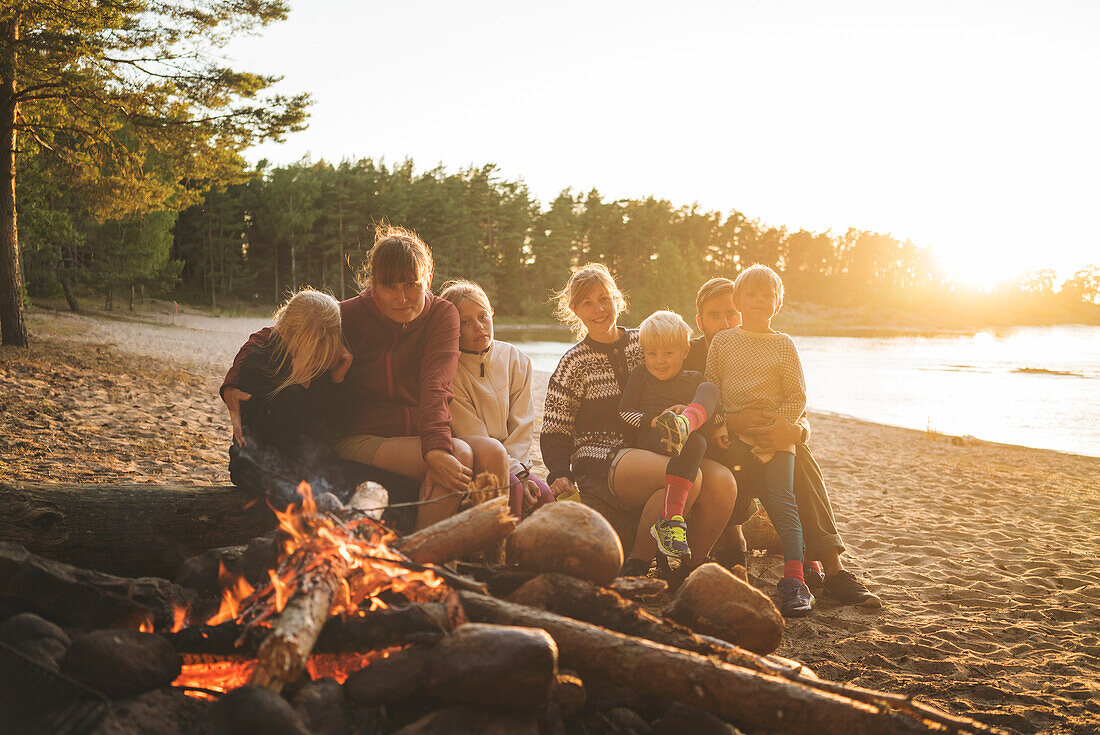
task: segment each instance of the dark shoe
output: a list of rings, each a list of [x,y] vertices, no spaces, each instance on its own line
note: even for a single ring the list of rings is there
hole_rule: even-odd
[[[882,608],[882,602],[880,598],[869,591],[865,585],[855,578],[853,574],[847,570],[842,569],[825,577],[823,588],[825,593],[843,604],[872,608]]]
[[[807,562],[804,566],[804,575],[805,581],[810,590],[814,592],[822,591],[825,580],[825,575],[820,566],[815,562]]]
[[[780,599],[780,611],[783,616],[788,618],[803,617],[811,612],[815,599],[804,582],[793,577],[785,577],[779,581],[777,588]]]
[[[649,561],[636,558],[628,558],[625,562],[619,574],[620,577],[644,577],[648,575],[650,565]]]
[[[688,560],[691,556],[691,550],[687,542],[686,531],[686,524],[682,516],[676,515],[668,519],[661,519],[651,527],[651,535],[656,541],[659,549],[665,556]]]

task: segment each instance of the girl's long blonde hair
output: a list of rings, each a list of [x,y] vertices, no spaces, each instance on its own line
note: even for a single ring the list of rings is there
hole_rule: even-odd
[[[555,303],[554,316],[561,322],[567,325],[578,339],[583,338],[586,332],[583,322],[576,314],[574,310],[591,289],[597,286],[604,286],[615,305],[617,314],[623,313],[627,307],[626,298],[615,282],[607,267],[600,263],[589,263],[575,270],[563,289],[553,293],[552,299]]]
[[[288,375],[272,392],[272,396],[293,385],[303,385],[317,378],[336,364],[345,346],[341,326],[340,308],[336,299],[329,295],[310,288],[304,288],[296,293],[274,313],[275,329],[278,339],[275,355],[278,363],[276,375],[281,374],[289,367]]]

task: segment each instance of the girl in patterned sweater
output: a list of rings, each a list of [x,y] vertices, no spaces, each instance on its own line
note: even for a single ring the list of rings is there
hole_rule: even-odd
[[[713,339],[707,355],[706,377],[720,387],[722,402],[726,411],[735,412],[761,401],[792,423],[801,418],[806,406],[806,392],[802,366],[795,345],[788,335],[774,331],[769,323],[782,306],[783,284],[778,275],[767,266],[754,265],[741,272],[734,284],[734,302],[741,314],[742,326],[719,332]],[[780,537],[785,562],[784,575],[778,584],[781,612],[788,617],[801,617],[811,612],[814,599],[805,583],[803,569],[803,535],[793,490],[794,464],[794,445],[767,452],[754,444],[751,437],[738,435],[730,438],[732,458],[753,480],[752,485],[760,488],[759,496]]]
[[[540,443],[551,489],[559,499],[579,493],[581,501],[596,501],[618,510],[642,510],[637,532],[622,572],[624,576],[645,575],[657,549],[648,529],[658,520],[664,499],[665,473],[668,457],[642,449],[625,447],[624,426],[619,415],[619,401],[631,370],[643,362],[637,331],[619,328],[616,318],[625,307],[625,299],[605,266],[591,263],[575,271],[558,297],[557,316],[585,338],[564,354],[550,379],[547,390]],[[730,518],[736,491],[731,472],[717,463],[704,459],[700,479],[696,479],[692,491],[699,494],[687,529],[704,558]]]

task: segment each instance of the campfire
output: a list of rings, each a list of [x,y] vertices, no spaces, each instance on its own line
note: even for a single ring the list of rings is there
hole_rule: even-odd
[[[347,508],[330,501],[325,509],[319,508],[308,482],[298,485],[299,502],[290,504],[285,510],[273,509],[282,532],[281,552],[277,568],[268,570],[269,582],[255,589],[242,574],[232,575],[219,562],[219,577],[224,583],[220,607],[206,622],[209,627],[232,621],[242,632],[238,644],[257,626],[270,629],[254,661],[185,663],[175,685],[222,693],[245,683],[260,684],[277,691],[298,677],[306,666],[314,679],[329,676],[342,684],[350,674],[389,652],[309,657],[317,638],[327,618],[339,615],[364,617],[370,612],[387,607],[380,596],[386,592],[403,595],[409,602],[425,602],[441,598],[442,579],[389,546],[397,536],[378,522],[388,499],[385,490],[373,482],[361,486]],[[171,633],[181,631],[186,609],[177,605]]]
[[[493,497],[494,480],[470,496],[482,501],[453,517],[407,536],[396,535],[380,522],[387,494],[379,485],[363,484],[348,504],[300,485],[297,502],[276,513],[277,530],[241,546],[219,546],[206,537],[179,570],[176,584],[152,577],[126,578],[76,568],[0,541],[0,604],[23,613],[0,623],[0,692],[16,692],[0,710],[0,732],[38,732],[47,721],[56,732],[89,732],[102,719],[109,732],[177,732],[185,721],[215,733],[243,732],[272,716],[288,724],[285,730],[324,733],[564,732],[721,731],[731,723],[743,731],[783,733],[990,733],[994,729],[904,697],[821,680],[803,665],[774,655],[784,624],[769,597],[715,564],[704,564],[684,582],[658,616],[653,600],[666,591],[661,580],[616,578],[623,559],[619,537],[602,516],[578,502],[550,503],[517,526],[504,497]]]

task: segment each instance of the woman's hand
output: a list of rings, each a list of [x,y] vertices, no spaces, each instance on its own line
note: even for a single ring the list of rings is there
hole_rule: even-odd
[[[767,424],[748,428],[744,433],[754,439],[756,446],[765,451],[773,451],[801,443],[802,436],[802,427],[797,424],[793,424],[777,413],[769,410],[763,412],[768,420]]]
[[[353,362],[353,358],[352,354],[347,348],[343,348],[338,360],[331,370],[332,383],[339,383],[343,381]]]
[[[740,434],[749,434],[751,430],[763,427],[770,424],[776,414],[768,409],[768,405],[760,400],[738,411],[726,413],[726,425],[731,433]]]
[[[573,495],[576,491],[576,486],[572,481],[565,477],[559,477],[552,482],[549,486],[556,499],[560,499],[564,496]]]
[[[719,448],[724,449],[729,449],[731,445],[730,438],[728,434],[715,435],[712,440]]]
[[[241,402],[251,399],[251,394],[242,391],[235,387],[227,387],[222,393],[222,397],[228,409],[231,421],[234,440],[241,446],[246,446],[246,442],[243,436],[243,432],[240,406]]]
[[[452,454],[442,449],[433,449],[423,456],[428,466],[427,480],[432,484],[441,486],[452,492],[462,492],[466,490],[468,484],[472,479],[472,471],[466,467]]]

